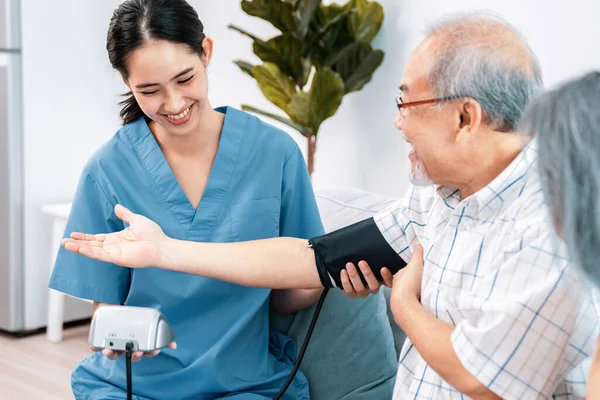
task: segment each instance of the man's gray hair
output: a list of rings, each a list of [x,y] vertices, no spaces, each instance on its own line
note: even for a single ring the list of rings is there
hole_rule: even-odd
[[[560,87],[541,96],[528,107],[521,121],[521,128],[523,133],[537,137],[540,172],[546,201],[550,205],[555,227],[567,243],[571,255],[574,261],[592,277],[595,284],[600,286],[600,72],[593,72],[569,82]]]
[[[485,12],[456,13],[445,17],[430,26],[426,33],[428,37],[440,36],[441,40],[429,60],[428,81],[436,96],[471,97],[481,105],[487,122],[496,129],[505,132],[514,131],[525,108],[531,100],[543,87],[541,68],[537,58],[521,35],[512,25],[495,15]]]

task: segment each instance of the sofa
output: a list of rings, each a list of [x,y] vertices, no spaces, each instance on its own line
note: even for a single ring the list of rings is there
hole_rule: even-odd
[[[391,399],[398,362],[398,356],[406,335],[395,324],[389,308],[389,289],[384,287],[377,295],[372,295],[364,299],[351,299],[338,289],[331,290],[326,299],[300,369],[309,381],[312,400],[336,400]],[[325,229],[329,232],[370,217],[380,210],[393,203],[396,199],[356,189],[318,190],[316,194],[319,209]],[[272,313],[271,320],[272,329],[282,332],[296,341],[298,352],[303,342],[314,312],[315,306],[290,316],[280,316]]]

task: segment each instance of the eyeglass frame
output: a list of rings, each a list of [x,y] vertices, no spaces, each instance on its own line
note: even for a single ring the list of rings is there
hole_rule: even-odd
[[[421,105],[433,103],[437,102],[441,102],[459,99],[465,97],[467,96],[461,96],[455,95],[451,96],[447,96],[439,98],[428,99],[409,102],[402,102],[402,94],[400,94],[395,97],[397,106],[399,111],[403,109],[408,107]]]

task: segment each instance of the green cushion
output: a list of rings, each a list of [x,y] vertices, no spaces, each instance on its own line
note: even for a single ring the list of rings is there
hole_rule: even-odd
[[[388,319],[383,291],[366,299],[349,299],[340,289],[332,289],[328,294],[323,306],[312,337],[300,368],[309,381],[311,400],[357,399],[391,399],[395,377],[398,365],[391,328]],[[296,341],[299,352],[309,327],[315,306],[291,316],[283,317],[272,313],[271,320],[272,328],[290,337]]]

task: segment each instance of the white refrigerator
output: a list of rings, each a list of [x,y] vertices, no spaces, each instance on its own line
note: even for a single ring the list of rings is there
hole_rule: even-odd
[[[20,19],[18,2],[9,0],[0,0],[0,330],[18,332],[25,329],[24,318],[24,279],[23,248],[23,172],[22,111],[22,95],[20,30],[18,22]]]
[[[41,211],[44,205],[67,202],[72,199],[81,170],[92,153],[111,137],[119,127],[118,102],[124,87],[119,77],[110,69],[105,48],[105,38],[111,13],[121,0],[86,1],[78,0],[0,0],[0,330],[18,335],[46,328],[48,307],[48,282],[52,265],[52,219]],[[64,311],[64,322],[86,320],[91,314],[91,304],[67,296]]]

